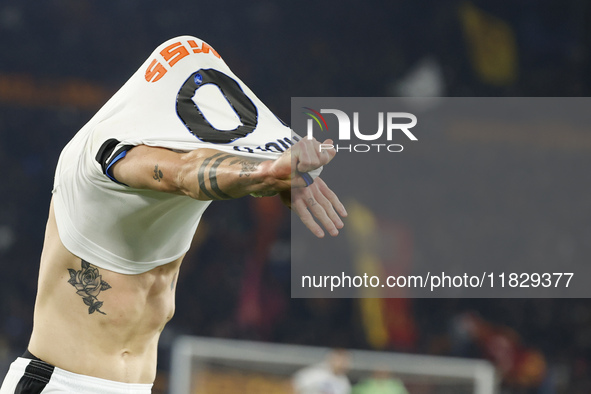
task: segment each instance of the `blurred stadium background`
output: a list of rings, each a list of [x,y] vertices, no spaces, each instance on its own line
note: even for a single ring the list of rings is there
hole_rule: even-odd
[[[60,150],[72,136],[128,78],[159,43],[178,34],[192,34],[209,42],[243,81],[283,119],[289,120],[290,96],[589,96],[591,92],[591,3],[585,0],[455,1],[350,0],[307,2],[291,2],[222,0],[213,2],[135,0],[107,1],[69,0],[3,0],[0,4],[0,164],[2,175],[0,202],[0,376],[8,367],[9,363],[25,349],[31,329],[37,270],[54,171]],[[162,335],[156,394],[168,392],[171,345],[181,335],[260,341],[274,343],[488,359],[498,368],[504,393],[591,393],[591,301],[584,299],[497,299],[447,299],[389,300],[381,303],[379,320],[387,334],[376,339],[372,323],[363,319],[363,301],[346,299],[291,299],[289,285],[289,213],[274,199],[248,199],[212,204],[204,219],[182,269],[178,287],[176,315]],[[505,140],[487,160],[503,160],[503,150],[511,150],[513,157],[532,157],[550,172],[575,170],[582,178],[567,183],[572,189],[571,214],[560,227],[536,226],[537,239],[550,253],[547,258],[586,260],[591,237],[586,171],[588,145],[558,150],[547,163],[545,154],[525,144]],[[423,217],[420,224],[406,222],[417,255],[432,256],[429,244],[453,202],[440,201],[441,216]],[[527,200],[511,205],[518,217],[527,208]],[[540,178],[541,189],[550,194],[561,185],[547,185]],[[487,229],[476,227],[474,237],[488,237]],[[436,393],[427,386],[420,393]],[[445,153],[432,151],[433,159]],[[445,248],[445,236],[437,241]],[[452,155],[440,159],[454,162]]]

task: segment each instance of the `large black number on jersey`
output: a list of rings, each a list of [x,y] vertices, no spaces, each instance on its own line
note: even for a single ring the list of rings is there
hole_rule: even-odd
[[[190,132],[202,141],[221,144],[230,142],[248,135],[256,128],[258,120],[257,108],[235,80],[223,73],[213,69],[200,69],[191,75],[183,84],[177,96],[176,109],[178,115]],[[232,130],[217,130],[207,120],[192,99],[197,89],[209,83],[216,85],[221,91],[240,119],[241,125]]]

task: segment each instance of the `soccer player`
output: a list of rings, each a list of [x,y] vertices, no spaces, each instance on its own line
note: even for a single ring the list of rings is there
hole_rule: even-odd
[[[292,379],[292,383],[294,394],[322,394],[326,393],[335,394],[351,394],[351,385],[346,373],[350,370],[351,359],[350,354],[344,349],[333,349],[327,356],[323,362],[306,367],[296,372]]]
[[[211,201],[237,198],[251,194],[258,197],[279,194],[285,204],[296,211],[305,225],[319,237],[325,236],[320,224],[332,235],[337,235],[346,211],[336,196],[318,176],[319,170],[335,156],[334,150],[320,150],[318,141],[298,138],[235,76],[212,47],[195,37],[183,36],[168,41],[158,47],[134,75],[74,137],[62,151],[57,167],[41,260],[32,336],[26,353],[13,363],[0,389],[0,394],[27,393],[149,393],[156,374],[157,343],[161,332],[174,313],[176,284],[180,265],[188,249],[200,218]]]

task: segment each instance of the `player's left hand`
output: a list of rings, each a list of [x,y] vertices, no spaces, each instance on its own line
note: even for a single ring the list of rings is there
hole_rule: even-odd
[[[306,227],[317,237],[323,238],[325,234],[322,228],[326,229],[331,236],[337,236],[339,231],[344,225],[340,217],[347,217],[347,211],[336,195],[319,176],[318,176],[310,186],[302,188],[293,188],[280,194],[283,203],[296,212]]]
[[[329,163],[336,156],[336,150],[332,148],[319,149],[323,146],[331,148],[333,141],[329,139],[325,140],[322,144],[314,139],[303,138],[284,153],[270,165],[269,172],[271,178],[275,180],[275,189],[280,191],[300,187],[306,187],[307,183],[301,175],[302,173],[306,173],[317,169]]]

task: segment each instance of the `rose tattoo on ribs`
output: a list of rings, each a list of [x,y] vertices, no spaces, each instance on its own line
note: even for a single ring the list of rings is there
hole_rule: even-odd
[[[101,291],[106,291],[112,287],[107,282],[103,281],[98,269],[92,266],[88,262],[81,260],[82,269],[78,271],[72,269],[68,269],[70,276],[68,283],[75,287],[77,291],[76,294],[82,297],[85,304],[89,307],[88,312],[90,314],[97,312],[104,315],[107,315],[99,309],[103,306],[103,302],[98,300],[97,297]]]

